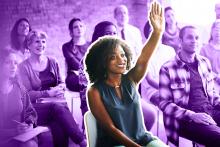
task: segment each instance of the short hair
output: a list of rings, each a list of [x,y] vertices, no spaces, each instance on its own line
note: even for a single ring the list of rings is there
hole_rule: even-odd
[[[115,7],[114,12],[114,18],[117,14],[119,9],[124,8],[127,10],[128,13],[128,9],[126,5],[120,4],[122,5],[117,5],[119,6]]]
[[[96,41],[99,37],[101,37],[105,35],[104,32],[104,31],[107,27],[112,25],[115,26],[116,29],[116,25],[113,23],[109,21],[103,21],[99,23],[95,26],[95,27],[92,37],[92,42]]]
[[[18,39],[18,35],[19,35],[17,31],[19,24],[23,21],[27,22],[29,25],[29,31],[31,31],[31,26],[28,19],[26,18],[21,18],[17,20],[14,25],[11,31],[10,36],[10,40],[12,48],[16,49],[14,50],[19,50],[20,46],[19,40]]]
[[[180,39],[182,40],[186,30],[189,29],[195,29],[197,28],[191,25],[187,25],[189,26],[184,26],[184,27],[180,29],[179,36]]]
[[[126,69],[129,70],[131,65],[132,58],[132,54],[130,48],[126,43],[126,42],[119,38],[114,36],[103,36],[105,37],[101,37],[89,46],[88,52],[85,59],[86,71],[88,74],[90,81],[90,83],[93,83],[99,81],[105,80],[107,77],[106,78],[107,70],[107,66],[109,61],[109,57],[117,46],[121,46],[123,49],[127,58],[127,65]]]
[[[71,19],[71,21],[69,23],[69,30],[71,33],[73,29],[73,25],[76,21],[80,21],[81,23],[81,19],[79,18],[75,18]]]
[[[149,36],[152,31],[152,28],[148,20],[145,24],[144,29],[144,35],[147,40]]]
[[[37,37],[41,38],[42,39],[46,39],[47,38],[47,34],[44,32],[40,30],[33,30],[30,32],[29,33],[26,37],[25,42],[25,47],[28,48],[28,46],[32,43],[34,38]]]

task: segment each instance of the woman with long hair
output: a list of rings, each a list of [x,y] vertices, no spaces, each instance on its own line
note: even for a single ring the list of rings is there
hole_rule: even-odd
[[[30,98],[25,89],[19,81],[16,75],[18,65],[16,53],[10,50],[0,50],[0,64],[1,68],[0,77],[0,129],[0,147],[12,147],[16,146],[21,147],[38,147],[36,138],[33,138],[25,142],[18,141],[13,138],[16,136],[22,134],[36,126],[37,116],[36,112],[32,106],[30,100]]]
[[[19,18],[15,23],[11,31],[10,38],[11,44],[11,48],[16,51],[19,63],[28,58],[30,54],[28,49],[25,47],[24,42],[26,37],[31,30],[31,26],[29,20],[26,18]]]
[[[80,96],[81,104],[80,109],[81,107],[82,116],[88,110],[86,102],[85,96],[83,93],[84,90],[86,86],[85,86],[82,84],[80,84],[79,76],[79,72],[81,64],[81,61],[84,56],[87,49],[90,44],[85,38],[85,32],[86,30],[85,25],[81,19],[79,18],[73,18],[69,23],[69,31],[71,38],[72,39],[68,42],[64,43],[62,47],[62,51],[64,56],[67,68],[67,73],[65,82],[68,89],[72,91],[80,92]]]
[[[178,24],[175,17],[174,10],[173,11],[172,7],[167,7],[164,9],[165,13],[165,28],[162,38],[162,43],[166,45],[170,46],[174,48],[177,53],[180,47],[179,35],[180,27],[179,29]]]

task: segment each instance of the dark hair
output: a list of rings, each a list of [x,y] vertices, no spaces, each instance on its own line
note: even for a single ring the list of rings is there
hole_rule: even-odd
[[[92,42],[96,41],[99,37],[101,37],[105,35],[104,32],[104,31],[106,28],[107,27],[112,25],[116,27],[116,25],[109,21],[103,21],[99,23],[98,23],[95,27],[92,37]]]
[[[31,31],[31,27],[28,19],[26,18],[20,18],[20,19],[16,21],[11,31],[10,37],[11,41],[11,44],[12,48],[16,49],[17,51],[20,47],[20,44],[18,40],[18,34],[17,30],[20,23],[23,21],[27,22],[29,25],[29,31]]]
[[[73,18],[69,23],[69,30],[71,33],[73,29],[73,25],[76,21],[80,21],[81,23],[81,19],[79,18]]]
[[[164,15],[167,11],[172,10],[173,12],[173,8],[169,6],[164,9]],[[167,26],[167,22],[165,22],[165,29]]]
[[[152,28],[148,20],[145,24],[144,29],[144,35],[147,40],[149,36],[152,31]]]
[[[90,81],[91,83],[106,79],[107,70],[107,66],[109,61],[109,55],[111,55],[114,50],[118,45],[122,47],[125,53],[125,55],[127,58],[127,70],[130,69],[131,64],[132,56],[130,48],[126,43],[126,42],[116,37],[112,36],[103,36],[105,37],[101,37],[89,46],[88,52],[85,59],[86,70],[89,76]]]
[[[173,8],[169,6],[165,8],[164,11],[166,14],[166,11],[171,10],[173,10]]]
[[[197,29],[193,26],[189,25],[188,26],[184,26],[184,27],[180,29],[179,36],[180,39],[182,40],[185,33],[186,29]]]

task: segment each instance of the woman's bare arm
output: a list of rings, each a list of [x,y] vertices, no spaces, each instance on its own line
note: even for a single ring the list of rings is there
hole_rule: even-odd
[[[161,38],[163,30],[164,30],[164,22],[163,11],[159,4],[158,5],[155,1],[152,5],[149,18],[150,20],[150,22],[153,28],[153,32],[152,32],[150,37],[146,44],[145,44],[139,57],[136,62],[135,67],[130,70],[128,74],[129,78],[136,83],[136,84],[140,82],[141,78],[142,79],[146,72],[148,63],[150,58],[158,43]]]

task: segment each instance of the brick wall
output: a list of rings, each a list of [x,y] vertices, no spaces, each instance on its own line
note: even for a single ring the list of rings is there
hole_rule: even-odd
[[[47,51],[49,55],[55,56],[59,60],[61,67],[63,73],[63,57],[61,52],[61,48],[62,44],[70,39],[68,29],[68,24],[70,20],[74,17],[78,17],[82,19],[86,24],[87,28],[86,36],[87,40],[91,40],[91,35],[93,31],[95,24],[103,20],[107,20],[115,22],[113,15],[113,10],[115,6],[119,4],[123,4],[127,5],[129,10],[130,16],[130,23],[140,28],[141,32],[146,21],[147,15],[147,0],[89,0],[1,0],[0,3],[0,39],[1,37],[0,46],[1,48],[9,43],[9,35],[12,28],[16,20],[22,17],[25,17],[29,19],[32,26],[32,28],[41,29],[48,34]]]

